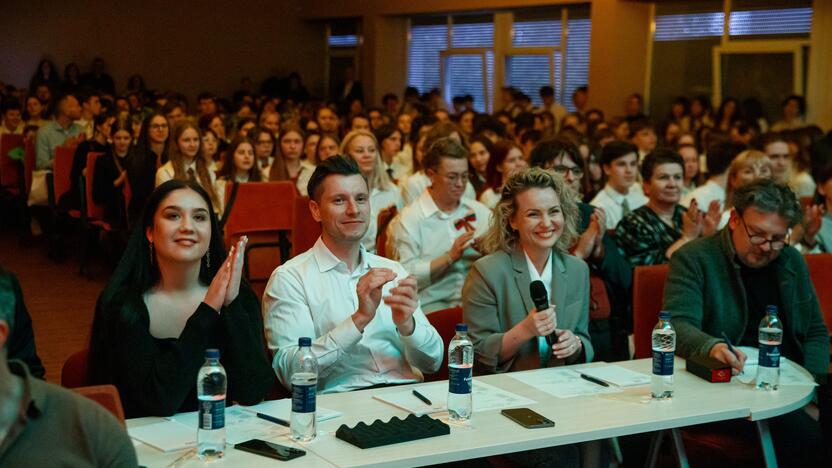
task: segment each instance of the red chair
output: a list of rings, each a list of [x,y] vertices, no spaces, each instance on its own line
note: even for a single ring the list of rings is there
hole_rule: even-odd
[[[113,414],[123,427],[126,427],[125,417],[118,389],[112,385],[97,385],[95,386],[89,386],[74,388],[74,391],[96,402]]]
[[[61,386],[68,388],[76,388],[88,385],[87,373],[88,349],[84,349],[74,353],[64,362],[61,373]]]
[[[804,256],[809,271],[810,277],[815,289],[822,315],[828,331],[832,335],[832,286],[832,253],[824,253],[822,254],[812,254]],[[829,367],[830,372],[832,372],[832,362]],[[830,354],[832,354],[832,343],[830,346]]]
[[[238,183],[237,192],[225,224],[225,244],[229,246],[243,235],[250,237],[245,251],[244,275],[257,293],[262,295],[265,285],[274,269],[289,258],[290,250],[289,234],[293,226],[293,210],[295,203],[295,185],[291,182]],[[234,185],[229,183],[226,190],[226,200],[230,200],[230,194]]]
[[[309,197],[296,197],[294,205],[291,238],[291,243],[292,257],[309,250],[315,243],[321,234],[322,229],[320,224],[312,216],[308,206],[309,202]]]
[[[71,172],[76,146],[60,146],[56,148],[51,177],[52,182],[49,186],[49,203],[53,212],[57,212],[57,205],[61,197],[71,189]],[[69,210],[68,216],[75,218],[80,218],[81,214],[80,210]]]
[[[391,206],[383,209],[379,212],[377,219],[377,228],[378,226],[376,241],[376,253],[377,255],[389,258],[391,253],[387,251],[387,228],[398,212],[396,205]]]
[[[442,338],[444,345],[446,351],[450,342],[456,334],[455,328],[457,324],[463,323],[463,312],[461,307],[454,307],[433,312],[427,315],[428,320],[437,331]],[[447,352],[443,352],[443,359],[439,371],[433,374],[425,375],[425,381],[439,381],[448,379],[447,358]]]
[[[32,185],[32,174],[36,166],[36,154],[34,141],[31,139],[24,143],[23,179],[25,182],[25,193],[27,198]]]
[[[23,136],[7,134],[0,137],[0,189],[15,195],[20,195],[21,186],[22,180],[21,176],[22,172],[21,162],[11,159],[8,155],[10,151],[23,146]]]
[[[669,269],[669,264],[641,266],[634,268],[633,281],[633,311],[634,359],[648,358],[652,356],[651,332],[657,321],[658,313],[661,312],[665,283]]]

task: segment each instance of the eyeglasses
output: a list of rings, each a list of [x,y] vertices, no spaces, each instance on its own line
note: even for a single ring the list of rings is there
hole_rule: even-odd
[[[771,249],[777,251],[782,250],[786,244],[790,242],[790,233],[788,233],[784,236],[776,236],[769,239],[760,235],[752,235],[749,231],[746,223],[741,216],[740,220],[751,244],[757,246],[761,246],[767,243],[769,244]]]
[[[168,125],[166,124],[151,124],[150,127],[151,129],[156,130],[168,129]]]
[[[467,182],[469,176],[468,172],[463,172],[459,173],[439,174],[444,178],[450,183],[455,185],[460,182]]]
[[[579,178],[583,176],[583,170],[578,167],[573,167],[562,165],[557,165],[550,168],[556,173],[565,176],[570,171],[574,177]]]
[[[258,145],[264,145],[262,146],[268,145],[272,145],[275,143],[271,140],[263,140],[255,142]]]

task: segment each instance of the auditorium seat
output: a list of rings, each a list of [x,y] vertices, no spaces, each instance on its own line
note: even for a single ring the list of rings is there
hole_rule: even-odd
[[[425,381],[436,381],[447,380],[448,376],[447,361],[447,350],[450,342],[456,334],[455,327],[458,323],[463,323],[463,315],[461,306],[435,311],[427,315],[428,320],[437,331],[443,341],[444,347],[442,363],[437,373],[425,375]]]
[[[828,331],[832,331],[832,253],[825,253],[821,254],[811,254],[804,257],[806,261],[810,276],[820,305],[821,313]],[[829,370],[832,373],[832,363],[830,363]],[[830,346],[830,354],[832,354],[832,343]]]
[[[114,385],[97,385],[95,386],[89,386],[74,388],[74,391],[96,402],[113,414],[123,427],[126,427],[124,413],[118,390]]]
[[[92,234],[97,234],[99,230],[106,231],[111,231],[112,227],[102,219],[104,211],[103,206],[95,203],[93,197],[93,182],[95,175],[95,167],[97,159],[105,154],[101,152],[88,152],[86,158],[86,164],[83,179],[83,185],[82,222],[83,226],[81,242],[81,253],[80,266],[79,270],[81,274],[89,274],[88,264],[89,260],[90,244],[97,242],[98,236]]]
[[[61,386],[68,388],[75,388],[87,385],[87,371],[88,349],[83,349],[72,354],[64,363],[61,372]]]
[[[15,135],[7,134],[0,137],[0,190],[7,192],[13,195],[20,196],[22,168],[19,161],[14,160],[9,157],[8,153],[16,148],[23,146],[23,139],[22,135]]]
[[[377,218],[377,226],[378,228],[376,240],[376,254],[390,259],[390,253],[387,252],[387,228],[390,223],[397,214],[398,213],[397,206],[393,205],[380,211]]]
[[[661,265],[639,266],[634,269],[633,278],[633,321],[634,359],[648,358],[652,356],[651,334],[653,328],[657,322],[662,305],[665,283],[669,269],[668,263]]]
[[[321,225],[313,218],[309,208],[309,197],[296,197],[295,199],[292,217],[291,248],[293,257],[310,249],[317,240],[321,233]]]
[[[49,194],[49,201],[52,211],[57,214],[58,210],[57,206],[59,201],[64,194],[70,191],[71,187],[71,172],[75,150],[76,146],[58,146],[55,151],[55,157],[53,161],[53,167],[51,175],[51,184],[48,184]],[[79,210],[70,210],[68,215],[75,218],[80,218],[81,214]]]

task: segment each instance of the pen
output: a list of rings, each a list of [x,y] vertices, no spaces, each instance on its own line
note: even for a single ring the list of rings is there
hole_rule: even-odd
[[[730,352],[739,360],[739,356],[736,351],[731,342],[731,341],[727,335],[723,330],[722,332],[722,336]],[[742,368],[739,373],[740,374],[744,373],[743,372]]]
[[[605,387],[609,387],[608,383],[601,380],[582,373],[580,373],[580,377],[586,380],[591,382]]]
[[[256,415],[257,417],[286,427],[290,427],[290,423],[287,421],[282,419],[258,412]]]
[[[432,406],[432,402],[426,397],[422,394],[416,390],[412,390],[412,394],[426,404],[430,406]]]

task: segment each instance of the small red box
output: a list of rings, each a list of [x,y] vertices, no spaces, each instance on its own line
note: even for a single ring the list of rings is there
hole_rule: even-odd
[[[697,356],[698,357],[692,357],[686,360],[686,370],[691,373],[707,381],[714,383],[729,382],[732,375],[731,367],[724,363],[713,358]]]

